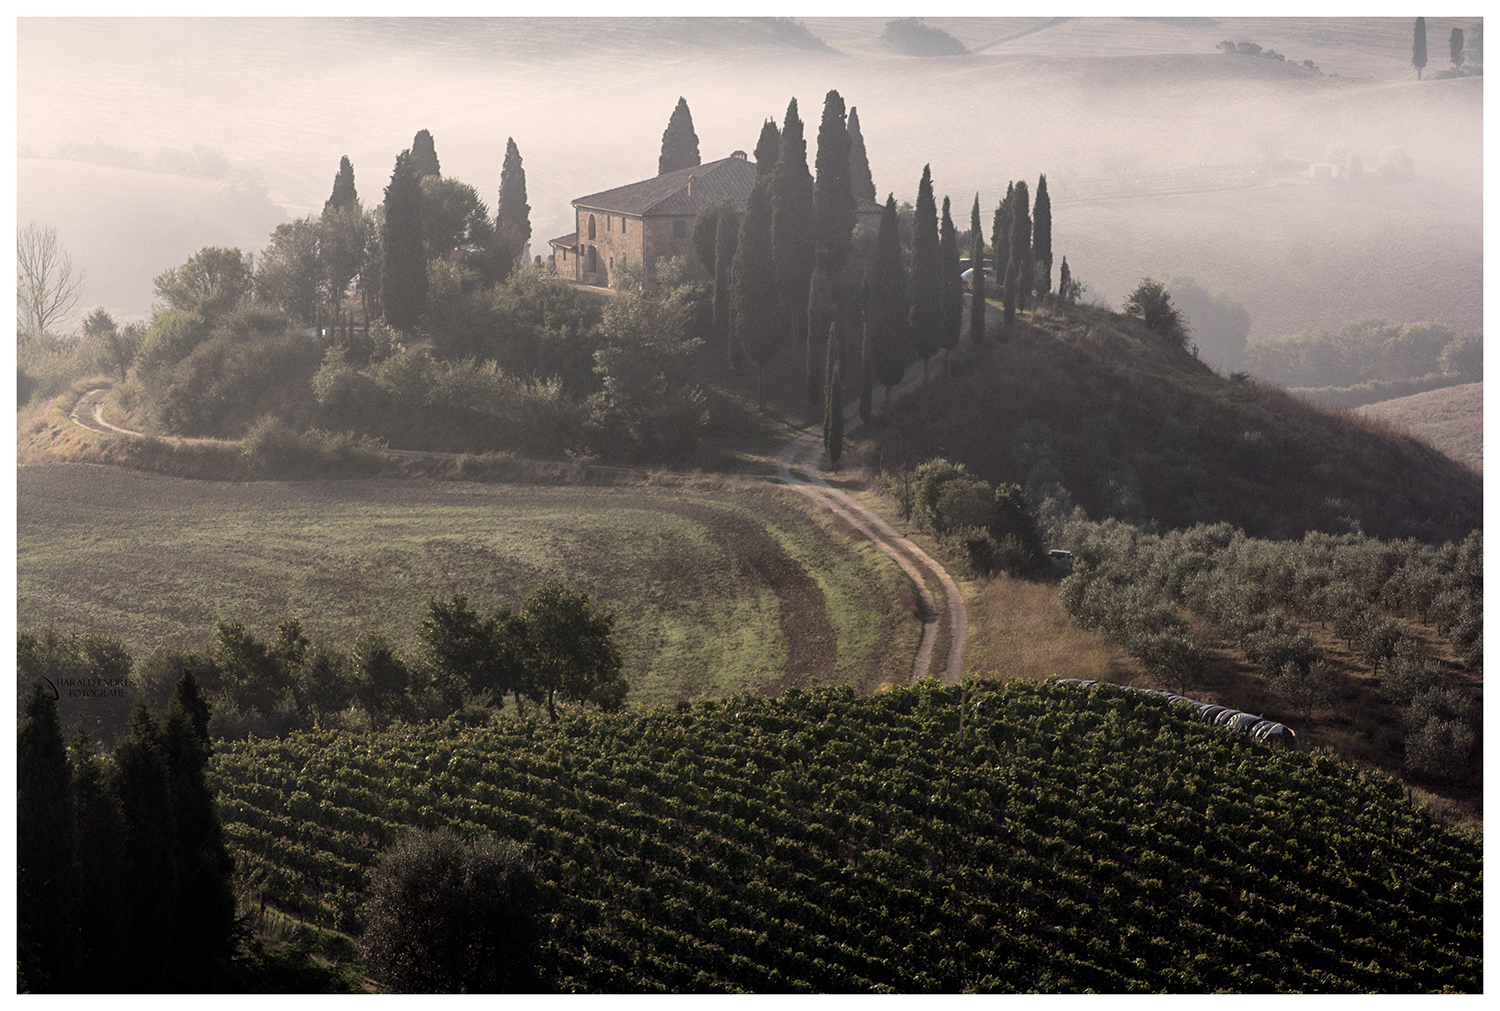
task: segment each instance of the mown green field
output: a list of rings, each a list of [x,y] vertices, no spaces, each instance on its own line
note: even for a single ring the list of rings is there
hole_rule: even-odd
[[[19,467],[17,485],[17,615],[21,629],[45,627],[118,636],[139,657],[157,647],[198,648],[220,618],[268,635],[282,616],[298,616],[309,636],[346,649],[364,628],[379,628],[401,647],[411,648],[428,599],[464,592],[476,608],[515,607],[536,585],[553,576],[582,587],[614,611],[633,705],[655,705],[688,698],[840,682],[864,690],[907,679],[920,628],[897,603],[898,575],[882,556],[799,507],[792,496],[766,485],[571,487],[376,480],[232,483],[193,481],[87,464]]]

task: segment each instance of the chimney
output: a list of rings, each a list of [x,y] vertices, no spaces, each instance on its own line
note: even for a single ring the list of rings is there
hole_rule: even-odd
[[[690,174],[687,181],[687,195],[691,196],[692,194],[694,178],[694,174]]]
[[[744,161],[748,161],[747,153],[743,150],[734,150],[730,157],[736,159]]]

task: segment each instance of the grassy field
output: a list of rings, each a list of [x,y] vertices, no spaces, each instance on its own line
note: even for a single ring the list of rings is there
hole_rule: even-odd
[[[1471,383],[1359,407],[1358,413],[1383,420],[1427,440],[1445,454],[1482,473],[1483,461],[1483,383]]]
[[[115,635],[138,653],[159,646],[198,648],[217,619],[237,620],[265,634],[281,616],[298,615],[309,635],[346,648],[363,628],[375,627],[410,649],[428,597],[464,592],[477,608],[515,607],[534,586],[554,576],[578,585],[615,610],[634,705],[654,705],[700,696],[838,682],[866,690],[906,679],[920,627],[900,609],[896,572],[872,549],[846,547],[846,536],[800,509],[789,494],[751,482],[589,488],[382,480],[225,483],[183,480],[118,468],[47,464],[18,469],[18,622],[22,628],[47,626]]]

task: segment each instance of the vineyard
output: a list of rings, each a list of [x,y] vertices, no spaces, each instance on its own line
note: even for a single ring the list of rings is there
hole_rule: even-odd
[[[545,985],[566,992],[715,991],[925,992],[992,991],[1477,991],[1481,987],[1482,847],[1413,810],[1398,783],[1319,754],[1275,748],[1200,722],[1162,697],[1113,689],[972,680],[948,689],[929,681],[860,699],[848,687],[786,692],[780,699],[740,697],[612,715],[586,714],[550,724],[504,719],[482,728],[435,723],[364,734],[324,731],[219,746],[212,772],[243,896],[357,938],[363,926],[362,898],[378,854],[406,825],[492,833],[524,844],[542,881],[544,938],[538,963]]]

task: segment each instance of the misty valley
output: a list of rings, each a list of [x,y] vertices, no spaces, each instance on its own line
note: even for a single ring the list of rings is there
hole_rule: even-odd
[[[1482,20],[1465,18],[618,18],[18,19],[17,238],[17,986],[19,992],[444,993],[1478,992],[1482,987],[1483,681]],[[179,54],[148,76],[119,49]]]

